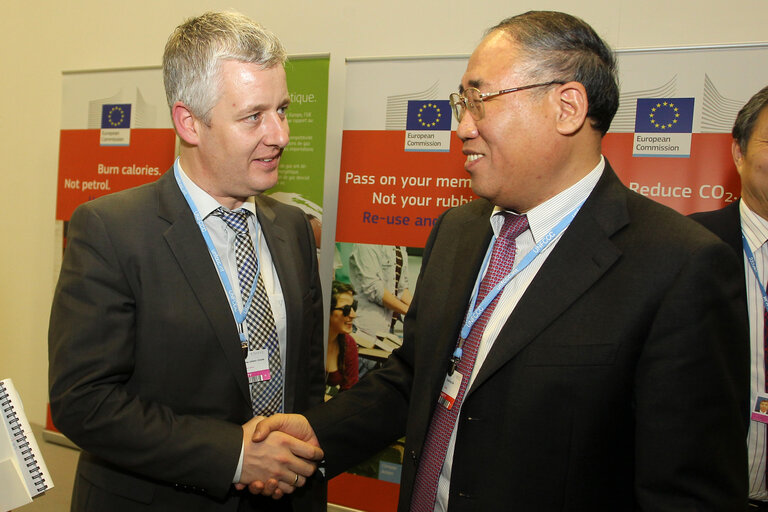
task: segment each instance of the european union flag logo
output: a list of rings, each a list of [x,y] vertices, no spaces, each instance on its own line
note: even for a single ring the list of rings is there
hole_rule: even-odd
[[[406,130],[451,130],[451,110],[449,100],[408,100]]]
[[[131,104],[104,104],[102,107],[101,129],[119,129],[130,128]]]
[[[691,133],[692,129],[694,106],[694,98],[643,98],[637,100],[635,133]]]

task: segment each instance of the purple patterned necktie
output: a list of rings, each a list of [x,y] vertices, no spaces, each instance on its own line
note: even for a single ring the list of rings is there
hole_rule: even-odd
[[[764,314],[764,327],[763,338],[764,360],[764,389],[768,394],[768,311],[763,306]],[[766,486],[768,486],[768,468],[765,472],[764,478],[766,482]],[[768,443],[766,443],[766,459],[768,459]],[[768,289],[768,282],[767,287]]]
[[[220,218],[236,233],[235,248],[238,277],[243,305],[247,302],[255,277],[258,285],[246,317],[246,322],[248,329],[248,351],[267,349],[269,356],[269,366],[271,378],[269,380],[249,382],[250,391],[254,415],[262,415],[267,416],[282,411],[283,385],[282,368],[275,323],[272,311],[261,275],[258,271],[258,262],[248,229],[247,220],[251,212],[247,210],[230,211],[221,207],[212,213]]]
[[[427,435],[417,472],[411,504],[411,512],[433,512],[439,479],[448,446],[474,365],[480,342],[486,325],[502,293],[500,292],[476,321],[463,345],[463,354],[456,369],[463,376],[455,401],[450,409],[438,404],[435,409]],[[502,212],[506,218],[494,245],[489,265],[479,287],[476,304],[480,304],[494,286],[513,270],[516,251],[515,239],[528,228],[527,216]]]

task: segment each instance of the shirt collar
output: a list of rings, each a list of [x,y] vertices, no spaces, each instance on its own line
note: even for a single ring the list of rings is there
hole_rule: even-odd
[[[768,239],[768,221],[750,209],[744,200],[741,200],[739,205],[742,231],[747,241],[749,246],[753,253],[758,251],[765,243]]]
[[[596,185],[603,172],[606,163],[602,154],[600,160],[593,170],[572,186],[562,191],[546,201],[526,212],[531,233],[536,243],[554,228],[560,220],[586,200]],[[491,224],[497,237],[505,220],[501,214],[505,210],[495,205],[491,218]],[[520,215],[514,212],[508,212],[514,215]]]
[[[194,203],[198,209],[203,220],[222,205],[208,193],[197,185],[184,171],[180,163],[178,156],[174,163],[175,168],[178,169],[181,179]],[[237,209],[245,209],[256,215],[255,197],[251,196]]]

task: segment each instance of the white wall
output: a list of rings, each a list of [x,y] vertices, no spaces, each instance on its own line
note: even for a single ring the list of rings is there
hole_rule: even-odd
[[[0,378],[12,377],[24,400],[26,412],[32,422],[44,423],[47,398],[47,325],[53,286],[54,227],[62,71],[159,65],[166,36],[185,18],[207,10],[232,8],[248,14],[278,34],[291,54],[331,53],[328,141],[323,246],[329,248],[334,238],[336,191],[343,113],[345,57],[470,53],[485,29],[506,17],[531,9],[561,10],[583,17],[615,48],[680,46],[767,41],[768,1],[744,0],[727,5],[717,0],[679,1],[644,0],[584,1],[580,3],[560,1],[545,2],[485,0],[392,0],[385,2],[362,0],[283,0],[271,2],[236,0],[136,0],[117,2],[112,0],[42,1],[5,0],[0,18],[0,143],[0,190],[4,197],[0,209]],[[331,267],[327,252],[320,261],[326,274]]]

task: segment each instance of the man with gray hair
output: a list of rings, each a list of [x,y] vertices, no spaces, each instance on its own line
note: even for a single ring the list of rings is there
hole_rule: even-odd
[[[323,510],[325,485],[319,476],[312,477],[322,453],[318,446],[278,433],[256,444],[250,440],[258,417],[284,411],[302,412],[323,400],[324,384],[322,300],[313,232],[303,212],[261,194],[276,184],[280,157],[289,140],[286,112],[289,102],[284,66],[286,54],[277,37],[248,18],[236,13],[205,13],[178,26],[167,42],[163,59],[164,82],[174,127],[181,140],[179,158],[157,182],[84,203],[72,215],[67,235],[68,244],[54,298],[49,330],[50,398],[54,424],[82,449],[73,492],[73,511],[168,511]],[[249,482],[271,478],[283,481],[282,492],[292,495],[284,503],[243,490]]]
[[[749,407],[744,407],[742,412],[750,417],[747,443],[749,463],[749,510],[768,510],[768,488],[766,484],[766,475],[768,442],[766,427],[768,416],[761,414],[761,401],[768,397],[767,361],[768,357],[768,297],[765,292],[768,285],[768,199],[768,87],[764,87],[749,99],[739,112],[733,126],[731,147],[734,162],[741,179],[741,199],[717,211],[696,213],[691,216],[730,245],[744,264],[742,288],[749,318],[751,370],[749,388]]]
[[[370,373],[353,388],[303,415],[275,415],[256,426],[256,440],[274,428],[320,440],[329,477],[405,434],[399,511],[623,511],[742,510],[746,504],[745,426],[741,406],[747,370],[745,317],[740,299],[740,266],[732,250],[705,229],[675,212],[625,188],[601,153],[601,142],[619,105],[614,55],[592,28],[577,17],[555,12],[527,12],[495,25],[473,52],[452,103],[474,192],[482,198],[443,213],[428,239],[414,296],[404,323],[404,342],[379,370]]]

